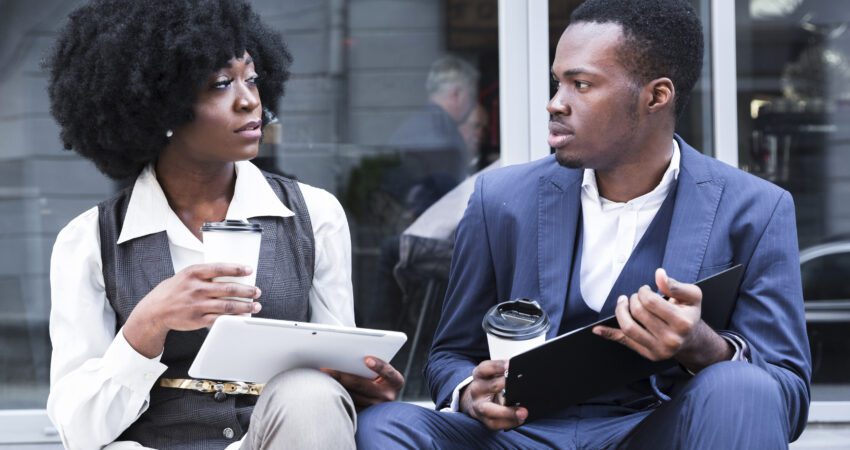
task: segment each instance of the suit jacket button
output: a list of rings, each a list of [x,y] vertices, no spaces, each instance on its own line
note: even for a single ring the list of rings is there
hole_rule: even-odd
[[[232,439],[234,437],[234,433],[233,429],[228,427],[223,430],[223,436],[228,439]]]

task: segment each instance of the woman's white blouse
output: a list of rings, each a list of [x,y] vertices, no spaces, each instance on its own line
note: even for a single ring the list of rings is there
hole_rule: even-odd
[[[97,206],[72,220],[59,234],[53,249],[50,274],[51,294],[50,334],[53,347],[51,363],[51,386],[47,406],[47,413],[58,429],[65,447],[71,449],[96,449],[111,443],[147,409],[150,390],[167,367],[159,361],[161,356],[149,359],[136,352],[126,341],[122,332],[116,333],[116,315],[106,297],[102,269]],[[350,236],[345,213],[336,198],[326,191],[299,183],[311,220],[315,243],[314,280],[309,294],[310,322],[354,326]],[[185,226],[171,209],[151,167],[147,167],[137,179],[118,243],[166,230],[175,273],[191,265],[203,262],[203,244]],[[245,219],[261,216],[285,217],[295,215],[278,198],[260,171],[251,162],[236,162],[237,178],[233,197],[227,215],[227,219]],[[114,443],[108,448],[140,448],[137,443]]]

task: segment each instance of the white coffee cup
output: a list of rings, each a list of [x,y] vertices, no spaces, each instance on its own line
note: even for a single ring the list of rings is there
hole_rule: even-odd
[[[204,250],[204,263],[231,263],[251,267],[252,271],[249,275],[238,277],[225,276],[214,278],[213,281],[220,282],[234,282],[252,286],[256,285],[256,275],[259,257],[262,233],[262,229],[260,225],[241,220],[226,220],[222,222],[205,222],[201,228],[203,234]],[[248,302],[252,302],[253,298],[229,297],[224,298]],[[242,315],[250,316],[250,313]]]
[[[492,307],[485,315],[482,324],[487,336],[489,351],[491,360],[507,360],[516,355],[544,343],[546,339],[546,333],[551,326],[547,315],[535,300],[523,299],[518,299],[500,303]]]

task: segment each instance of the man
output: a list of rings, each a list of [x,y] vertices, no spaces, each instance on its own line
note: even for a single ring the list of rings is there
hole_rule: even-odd
[[[472,65],[460,58],[449,55],[438,59],[431,64],[426,81],[428,102],[426,106],[406,119],[393,133],[387,141],[388,146],[399,151],[401,165],[394,175],[396,195],[405,203],[412,220],[464,179],[467,175],[471,158],[460,127],[475,111],[479,73]]]
[[[464,140],[469,159],[468,167],[470,172],[475,172],[477,167],[481,167],[482,150],[481,145],[484,133],[488,125],[488,120],[487,111],[482,104],[479,103],[459,127],[459,131]],[[482,166],[489,165],[485,161]]]
[[[425,85],[428,96],[427,104],[409,117],[396,129],[387,141],[387,146],[399,153],[399,164],[391,167],[380,175],[381,190],[401,206],[401,213],[393,217],[393,221],[408,225],[466,178],[473,158],[460,128],[473,113],[476,103],[479,73],[472,65],[460,58],[449,55],[435,60],[430,66]],[[399,260],[399,235],[391,234],[382,241],[378,269],[375,273],[373,300],[360,309],[363,325],[376,328],[398,328],[403,294],[394,276],[394,270]],[[403,227],[394,231],[400,232]]]
[[[703,47],[699,18],[685,0],[589,0],[576,10],[557,47],[552,73],[558,89],[547,106],[551,115],[549,142],[557,154],[528,164],[504,168],[480,177],[459,228],[448,292],[426,372],[437,408],[449,408],[463,413],[443,413],[401,404],[378,406],[360,417],[358,443],[379,448],[392,445],[425,448],[689,448],[734,449],[785,448],[805,427],[809,398],[810,358],[805,330],[793,204],[788,192],[700,154],[673,133],[675,123],[700,72]],[[536,298],[554,323],[549,338],[616,312],[620,329],[597,327],[595,333],[619,342],[651,360],[678,360],[677,368],[526,424],[527,409],[496,404],[493,395],[503,389],[507,361],[489,361],[481,317],[494,303],[519,297]],[[746,267],[728,331],[713,331],[700,319],[702,292],[691,283],[738,263]],[[671,296],[668,304],[655,292]]]
[[[425,85],[428,97],[428,103],[422,110],[407,118],[394,132],[388,140],[387,144],[402,151],[413,150],[456,150],[460,153],[465,147],[465,143],[458,129],[475,109],[476,104],[479,73],[472,65],[460,58],[449,55],[437,59],[430,66]]]

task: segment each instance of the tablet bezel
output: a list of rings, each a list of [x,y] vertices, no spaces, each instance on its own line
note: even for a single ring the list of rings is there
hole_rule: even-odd
[[[377,376],[365,364],[363,359],[367,356],[373,356],[389,362],[407,340],[405,333],[393,331],[350,327],[240,316],[221,316],[215,321],[188,372],[192,378],[222,381],[238,381],[264,383],[277,374],[295,368],[328,368],[370,378]]]

